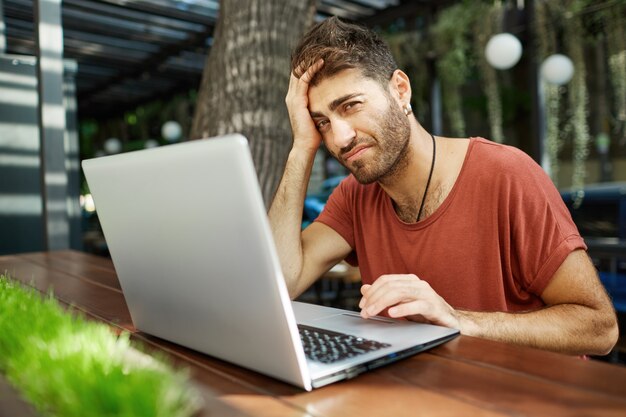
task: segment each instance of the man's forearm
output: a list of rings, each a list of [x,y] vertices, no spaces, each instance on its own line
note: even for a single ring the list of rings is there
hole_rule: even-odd
[[[596,310],[589,307],[575,304],[563,304],[547,307],[538,311],[520,313],[484,312],[473,312],[456,310],[462,334],[522,345],[574,355],[593,354],[603,355],[608,353],[616,342],[618,335],[618,330],[614,323],[612,312]]]
[[[295,294],[303,263],[301,235],[301,228],[304,200],[313,164],[315,154],[293,148],[289,155],[283,176],[269,211],[269,219],[284,275],[290,294]]]

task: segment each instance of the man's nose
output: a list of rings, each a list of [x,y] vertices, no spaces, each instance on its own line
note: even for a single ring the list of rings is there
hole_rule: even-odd
[[[347,121],[340,119],[335,119],[337,120],[331,121],[332,125],[333,139],[334,145],[341,149],[347,146],[354,140],[356,136],[356,132],[354,128]]]

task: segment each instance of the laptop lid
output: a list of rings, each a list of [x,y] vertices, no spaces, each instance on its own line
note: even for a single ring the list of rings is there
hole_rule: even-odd
[[[245,138],[237,134],[83,161],[83,168],[96,204],[103,231],[135,326],[140,330],[299,386],[308,390],[354,376],[440,344],[457,335],[459,330],[381,317],[364,320],[357,313],[321,306],[291,302],[284,281],[250,152]],[[330,363],[306,360],[295,319],[301,324],[383,343],[386,347]]]
[[[217,138],[200,140],[83,161],[82,166],[97,208],[97,212],[134,325],[140,330],[310,390],[311,382],[287,290],[273,245],[272,236],[247,141],[242,135],[234,134]]]

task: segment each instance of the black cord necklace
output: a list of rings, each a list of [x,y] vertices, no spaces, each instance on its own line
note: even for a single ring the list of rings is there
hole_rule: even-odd
[[[425,189],[423,194],[421,203],[419,211],[417,217],[416,222],[419,222],[422,212],[427,194],[428,190],[430,184],[434,169],[436,154],[436,142],[434,136],[431,134],[432,141],[433,145],[433,152],[431,166],[428,178]]]

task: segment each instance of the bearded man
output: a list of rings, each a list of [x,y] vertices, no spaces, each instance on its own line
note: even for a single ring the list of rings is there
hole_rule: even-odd
[[[618,328],[614,309],[587,254],[586,246],[559,194],[547,176],[533,160],[518,149],[479,138],[449,138],[432,135],[423,128],[410,110],[411,88],[408,76],[397,67],[388,47],[373,31],[332,17],[316,25],[303,38],[293,53],[290,83],[286,100],[293,132],[293,146],[286,164],[285,172],[269,213],[271,226],[290,295],[295,298],[335,264],[344,259],[360,268],[362,282],[361,317],[368,318],[379,314],[456,328],[463,334],[578,355],[608,353],[617,342]],[[302,207],[315,155],[321,144],[351,173],[334,191],[320,217],[301,232]]]

